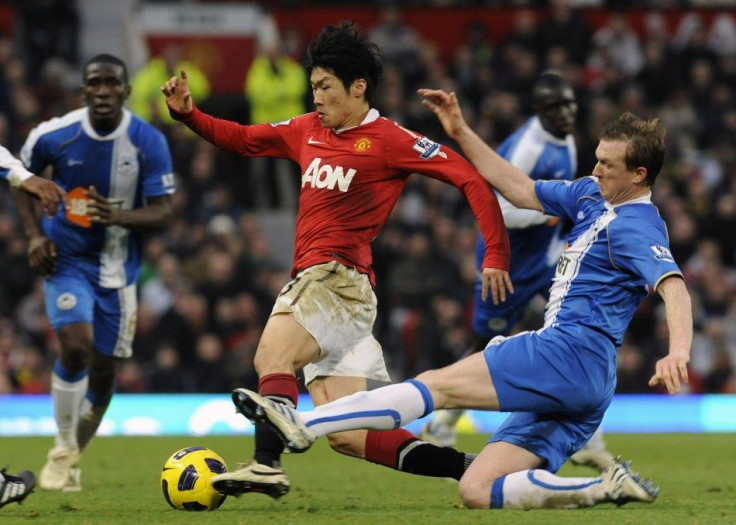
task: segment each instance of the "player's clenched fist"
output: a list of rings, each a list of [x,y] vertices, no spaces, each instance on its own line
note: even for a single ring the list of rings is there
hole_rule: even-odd
[[[188,85],[187,75],[185,70],[181,70],[180,77],[174,76],[161,86],[161,92],[165,95],[167,104],[170,109],[179,113],[187,113],[191,112],[193,108],[192,97]]]

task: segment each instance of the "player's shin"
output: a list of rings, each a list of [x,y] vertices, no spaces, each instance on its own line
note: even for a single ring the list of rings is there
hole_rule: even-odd
[[[88,385],[88,377],[86,368],[76,373],[69,372],[58,360],[54,367],[51,385],[52,395],[54,403],[54,415],[58,429],[55,446],[72,449],[77,447],[76,428],[79,417],[80,405]]]
[[[272,400],[286,405],[295,408],[298,398],[298,384],[294,375],[287,373],[267,374],[259,379],[259,394]],[[263,423],[255,423],[255,450],[254,459],[261,464],[276,468],[281,466],[280,457],[284,450],[284,446],[281,440],[271,427]]]
[[[103,397],[94,396],[91,392],[88,392],[81,404],[80,415],[76,430],[78,446],[80,451],[84,450],[90,441],[94,436],[110,403],[112,396],[112,392]]]
[[[467,454],[448,447],[440,447],[418,439],[411,433],[403,429],[397,429],[392,431],[368,431],[366,436],[365,453],[366,460],[400,471],[418,475],[448,478],[459,480],[476,455]]]
[[[425,385],[415,380],[379,388],[368,392],[359,392],[318,407],[313,411],[299,413],[303,422],[315,436],[322,436],[338,432],[357,429],[390,430],[400,427],[431,412],[433,408],[432,396]]]

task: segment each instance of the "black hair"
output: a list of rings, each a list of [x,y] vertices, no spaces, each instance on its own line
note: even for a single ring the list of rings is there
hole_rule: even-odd
[[[119,58],[110,54],[103,53],[94,56],[85,62],[82,70],[83,74],[83,79],[86,78],[86,71],[89,66],[96,63],[101,63],[118,66],[122,67],[123,73],[123,81],[126,85],[128,82],[128,73],[126,64]]]
[[[354,81],[361,78],[365,79],[367,84],[365,95],[366,99],[369,103],[380,79],[383,69],[380,51],[377,45],[369,40],[365,34],[351,21],[342,21],[337,26],[331,25],[326,26],[315,39],[311,41],[307,49],[308,57],[307,74],[310,75],[315,68],[321,68],[330,72],[339,78],[347,91]]]

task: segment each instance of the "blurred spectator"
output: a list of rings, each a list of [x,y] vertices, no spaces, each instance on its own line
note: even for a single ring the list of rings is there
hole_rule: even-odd
[[[558,46],[564,48],[573,63],[585,64],[592,32],[591,26],[578,10],[573,7],[571,0],[550,0],[550,16],[540,23],[540,49],[547,49]]]
[[[256,124],[281,122],[306,112],[304,99],[307,92],[308,82],[304,67],[286,52],[286,42],[282,41],[278,31],[274,29],[268,36],[261,36],[258,43],[259,50],[246,74],[245,85],[245,94],[250,106],[250,124]],[[299,171],[296,164],[288,160],[263,157],[248,158],[250,164],[248,202],[250,208],[277,208],[282,207],[292,210],[296,208],[299,190]]]
[[[378,22],[368,31],[369,38],[380,48],[386,67],[397,66],[404,76],[405,83],[410,85],[414,83],[420,74],[420,68],[418,67],[421,44],[420,38],[412,28],[402,22],[400,9],[393,5],[387,5],[380,9]]]
[[[76,0],[24,0],[16,4],[16,20],[17,26],[15,32],[18,42],[18,47],[24,51],[22,57],[30,72],[30,80],[34,83],[38,82],[44,62],[50,57],[56,57],[62,59],[72,66],[76,66],[78,61],[78,44],[80,32],[79,14],[76,5]]]
[[[181,70],[186,70],[189,81],[189,85],[193,100],[197,103],[201,103],[209,97],[211,88],[206,74],[195,64],[185,59],[182,48],[178,44],[170,43],[165,47],[160,55],[152,57],[141,69],[134,74],[131,80],[132,91],[128,101],[131,111],[147,121],[157,125],[170,125],[174,123],[169,114],[165,102],[160,92],[160,86],[173,76],[178,75]]]
[[[194,383],[192,390],[203,393],[229,393],[233,386],[228,375],[229,366],[226,360],[221,339],[213,334],[204,334],[197,342],[195,359],[191,367]]]
[[[628,77],[635,76],[642,68],[644,61],[638,36],[632,29],[623,13],[615,12],[610,14],[607,22],[593,34],[592,39],[595,49],[595,53],[599,55],[612,67],[618,68]]]
[[[194,391],[195,382],[193,377],[186,367],[182,366],[179,352],[175,347],[169,344],[163,343],[156,349],[153,360],[145,364],[144,371],[146,386],[146,391],[154,393],[181,393]]]

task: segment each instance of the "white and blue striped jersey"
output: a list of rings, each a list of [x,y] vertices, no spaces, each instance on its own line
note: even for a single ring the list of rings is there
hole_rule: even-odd
[[[552,272],[564,245],[561,230],[561,223],[552,228],[546,224],[550,217],[538,211],[517,208],[496,192],[508,231],[511,248],[511,269],[510,276],[516,288],[527,285],[543,291],[548,285]],[[507,138],[497,149],[497,153],[529,176],[532,180],[573,180],[577,170],[577,152],[573,136],[569,135],[563,139],[558,138],[544,129],[538,117],[534,116]],[[483,260],[484,246],[480,237],[476,246],[477,268]]]
[[[579,343],[596,352],[614,352],[621,344],[628,325],[641,301],[665,278],[672,275],[682,275],[670,252],[666,226],[657,209],[651,202],[651,194],[613,206],[601,196],[596,178],[591,176],[571,182],[535,182],[536,194],[546,213],[573,221],[573,226],[567,238],[567,246],[559,258],[545,313],[544,330],[551,327],[570,334]]]
[[[42,123],[31,132],[21,151],[21,159],[31,172],[39,174],[48,166],[53,166],[53,180],[67,192],[67,205],[51,218],[43,217],[44,233],[57,245],[59,265],[72,264],[89,275],[96,276],[96,284],[105,288],[121,288],[136,282],[140,271],[142,242],[140,233],[120,226],[107,227],[90,223],[86,213],[85,190],[93,185],[98,193],[123,209],[134,209],[142,207],[146,198],[174,193],[174,180],[171,157],[166,139],[160,131],[125,109],[119,126],[108,135],[101,135],[94,130],[90,122],[87,109],[83,108]]]

